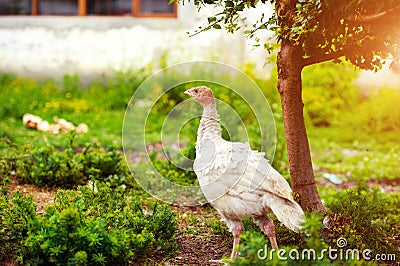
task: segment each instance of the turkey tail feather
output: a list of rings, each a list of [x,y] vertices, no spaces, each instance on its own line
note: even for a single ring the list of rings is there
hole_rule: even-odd
[[[273,212],[280,222],[290,229],[296,232],[300,232],[302,228],[301,225],[304,221],[304,213],[299,204],[292,200],[280,198],[276,200],[269,206]]]

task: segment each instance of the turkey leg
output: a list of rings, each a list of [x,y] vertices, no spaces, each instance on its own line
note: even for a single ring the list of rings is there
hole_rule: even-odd
[[[265,234],[266,235],[267,235],[271,243],[272,248],[278,251],[279,249],[276,238],[275,226],[273,222],[273,220],[268,217],[266,222],[264,223],[263,228],[262,228]]]
[[[236,225],[235,226],[232,230],[232,233],[234,238],[233,245],[232,249],[231,258],[236,257],[238,257],[238,251],[234,249],[238,246],[239,246],[239,237],[241,233],[242,229],[242,224],[240,223]]]
[[[239,246],[239,238],[242,230],[242,226],[241,222],[239,222],[235,224],[232,229],[232,233],[234,238],[233,243],[232,251],[231,255],[231,259],[234,258],[238,257],[238,251],[235,250],[236,247]],[[223,263],[222,260],[211,260],[208,262],[213,263]]]

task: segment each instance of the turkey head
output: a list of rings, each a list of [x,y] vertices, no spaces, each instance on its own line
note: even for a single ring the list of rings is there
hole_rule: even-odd
[[[184,92],[185,94],[190,96],[194,99],[204,107],[210,105],[214,105],[215,103],[214,97],[212,91],[208,87],[204,86],[198,86],[200,87],[195,87],[188,90]]]

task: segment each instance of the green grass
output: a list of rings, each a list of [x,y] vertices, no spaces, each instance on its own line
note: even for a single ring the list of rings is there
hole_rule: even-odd
[[[89,129],[89,133],[79,134],[76,135],[75,144],[77,146],[83,146],[89,143],[95,143],[101,146],[108,146],[112,145],[121,148],[122,146],[122,127],[124,111],[112,110],[96,113],[78,113],[80,114],[69,113],[65,114],[61,117],[75,124],[84,123],[88,125]],[[17,144],[23,144],[27,142],[40,146],[46,144],[50,144],[61,147],[67,147],[68,133],[62,133],[56,134],[29,129],[24,126],[21,119],[11,117],[0,121],[0,136],[7,136]]]
[[[398,166],[400,162],[400,143],[396,139],[400,134],[400,130],[373,134],[364,132],[358,132],[351,128],[312,128],[309,132],[310,142],[313,158],[314,167],[322,171],[338,174],[342,179],[360,181],[364,181],[370,179],[395,179],[400,178],[400,169]]]

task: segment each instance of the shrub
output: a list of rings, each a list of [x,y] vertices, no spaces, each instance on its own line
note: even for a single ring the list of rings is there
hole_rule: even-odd
[[[396,244],[395,239],[400,233],[400,212],[397,206],[400,204],[400,194],[396,193],[388,194],[380,192],[378,188],[371,189],[365,184],[359,184],[356,188],[338,192],[332,200],[328,202],[327,207],[330,211],[329,232],[326,238],[329,243],[333,244],[340,237],[347,239],[347,244],[346,248],[356,248],[359,250],[371,249],[374,254],[395,254],[400,258],[400,253]]]
[[[36,265],[41,264],[52,264],[105,265],[126,264],[130,261],[139,259],[149,252],[160,248],[160,251],[169,252],[175,248],[175,233],[177,226],[175,215],[170,209],[168,205],[156,205],[151,209],[143,209],[140,201],[129,196],[122,187],[115,190],[111,189],[109,185],[98,183],[93,183],[88,186],[79,187],[76,191],[60,190],[56,195],[54,204],[47,207],[45,215],[37,217],[37,223],[33,226],[24,242],[26,249],[21,251],[23,263]]]
[[[33,203],[32,196],[24,196],[18,191],[14,192],[10,197],[3,191],[0,197],[0,261],[4,260],[10,257],[10,254],[14,254],[18,250],[23,247],[23,241],[27,236],[29,231],[36,222],[37,220],[35,207],[37,206]]]
[[[64,151],[58,150],[53,146],[49,145],[35,149],[31,146],[26,147],[23,155],[16,161],[17,169],[16,173],[19,180],[26,183],[34,184],[40,187],[57,187],[72,188],[84,184],[91,179],[103,181],[110,181],[114,185],[118,185],[125,181],[131,184],[133,183],[128,180],[130,176],[122,154],[112,147],[108,147],[105,151],[101,148],[97,148],[90,145],[86,146],[81,152],[76,152],[73,146],[73,140],[74,136],[72,134],[68,146]]]
[[[19,180],[25,183],[35,184],[40,187],[64,187],[68,188],[75,187],[80,184],[84,184],[86,178],[83,171],[83,165],[78,162],[74,157],[74,150],[70,148],[66,149],[64,152],[58,151],[52,146],[49,145],[44,147],[36,149],[32,149],[32,151],[26,153],[24,157],[17,162],[17,176]]]
[[[121,152],[119,152],[116,148],[112,146],[108,147],[104,150],[88,145],[80,153],[76,153],[76,160],[82,164],[85,175],[101,181],[109,181],[113,180],[116,176],[122,179],[128,175],[129,175],[127,166]]]

